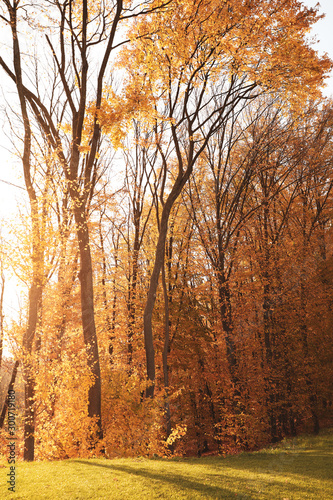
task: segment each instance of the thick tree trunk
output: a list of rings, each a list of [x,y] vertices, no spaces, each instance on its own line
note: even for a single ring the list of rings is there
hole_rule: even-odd
[[[25,402],[24,425],[24,460],[29,461],[33,461],[34,457],[35,437],[34,439],[35,425],[34,394],[35,392],[35,378],[29,357],[31,356],[33,349],[33,343],[35,335],[42,298],[42,285],[33,281],[29,294],[29,305],[28,324],[23,339],[23,343],[24,353],[27,358],[24,363],[25,391]]]
[[[17,374],[19,363],[20,362],[16,360],[13,369],[11,379],[8,386],[7,394],[0,417],[0,428],[3,428],[6,414],[8,406],[8,395],[9,391],[13,390]]]
[[[90,249],[89,234],[84,208],[76,204],[74,213],[77,230],[80,256],[80,269],[79,276],[81,287],[81,304],[82,324],[84,339],[88,361],[88,365],[94,377],[94,381],[89,390],[88,415],[96,418],[98,429],[98,438],[102,439],[103,435],[102,429],[101,412],[101,381],[99,355],[95,323],[94,302],[92,261]]]

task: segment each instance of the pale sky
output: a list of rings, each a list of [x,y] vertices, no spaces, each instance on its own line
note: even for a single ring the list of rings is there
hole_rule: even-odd
[[[318,2],[317,0],[304,0],[303,2],[306,6],[311,7],[315,7],[318,3],[320,6],[320,13],[325,13],[325,18],[321,20],[314,26],[313,34],[318,38],[317,49],[320,54],[326,52],[327,52],[331,59],[333,59],[333,0],[322,0]],[[325,90],[325,94],[328,96],[333,96],[333,73],[332,76],[329,80],[327,88]]]

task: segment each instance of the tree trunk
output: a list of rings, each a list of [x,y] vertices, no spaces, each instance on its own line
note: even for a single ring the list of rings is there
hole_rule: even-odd
[[[128,302],[128,363],[130,371],[131,367],[133,355],[133,340],[135,324],[136,306],[137,283],[138,273],[138,263],[140,246],[141,244],[139,236],[140,236],[140,218],[141,214],[138,210],[134,209],[134,223],[135,231],[133,249],[133,257],[131,269],[131,273],[129,285]]]
[[[23,347],[25,356],[27,357],[24,363],[25,391],[25,402],[24,425],[24,460],[29,461],[34,461],[34,451],[35,441],[34,437],[35,427],[35,412],[34,405],[35,383],[35,379],[31,364],[31,359],[29,359],[33,350],[33,344],[38,320],[39,310],[41,305],[42,295],[42,286],[37,282],[33,280],[29,294],[29,305],[28,324],[23,337]]]
[[[233,331],[232,318],[231,313],[231,309],[230,292],[228,283],[225,278],[224,271],[222,268],[217,271],[218,284],[219,300],[219,304],[221,320],[223,329],[225,336],[227,357],[230,374],[233,384],[238,384],[238,377],[236,373],[237,362],[236,353],[236,348],[232,337]]]
[[[98,438],[102,440],[103,436],[101,417],[101,381],[99,357],[94,310],[93,276],[88,227],[84,207],[81,205],[75,204],[74,212],[79,246],[80,258],[80,269],[79,276],[81,287],[81,304],[82,324],[84,339],[88,361],[88,365],[94,377],[94,381],[89,391],[88,416],[96,418],[98,429]]]
[[[102,229],[102,214],[101,212],[99,227],[100,245],[102,253],[102,281],[101,279],[102,286],[102,290],[103,302],[105,317],[105,327],[108,333],[110,362],[112,364],[113,343],[114,337],[113,339],[112,325],[109,312],[109,305],[108,301],[106,284],[107,280],[107,267],[105,251],[104,244],[104,239]]]
[[[164,339],[163,360],[163,373],[165,393],[165,407],[166,427],[167,437],[169,437],[171,433],[171,417],[169,399],[169,385],[168,360],[169,344],[170,332],[169,309],[169,301],[166,280],[164,263],[163,261],[162,272],[162,282],[164,299],[165,319],[165,335]]]
[[[153,340],[152,325],[152,315],[156,299],[156,294],[158,285],[159,275],[164,262],[165,248],[169,217],[173,206],[190,176],[193,170],[193,165],[190,161],[185,172],[180,169],[172,189],[168,196],[166,201],[163,206],[159,231],[159,235],[156,248],[154,264],[149,286],[144,313],[144,335],[148,383],[146,390],[146,397],[154,398],[155,374],[155,356]]]
[[[19,364],[19,361],[16,360],[14,364],[13,370],[10,382],[8,386],[7,394],[0,417],[0,428],[3,428],[6,414],[8,406],[8,395],[9,391],[13,390],[13,389],[15,382]]]

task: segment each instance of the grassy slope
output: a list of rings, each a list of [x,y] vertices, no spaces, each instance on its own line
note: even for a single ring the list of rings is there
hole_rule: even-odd
[[[254,453],[245,453],[224,458],[218,457],[209,457],[198,459],[151,460],[143,459],[115,459],[71,460],[55,462],[27,463],[16,464],[17,478],[15,495],[9,492],[5,483],[8,466],[1,468],[0,498],[37,500],[42,499],[97,499],[136,500],[165,499],[237,499],[302,500],[307,499],[326,500],[333,499],[333,430],[323,432],[317,437],[302,437],[285,441],[275,448],[271,448]]]

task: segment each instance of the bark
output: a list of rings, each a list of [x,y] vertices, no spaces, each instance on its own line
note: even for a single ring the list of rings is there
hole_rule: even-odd
[[[132,266],[129,286],[128,299],[128,363],[129,367],[131,367],[133,356],[133,340],[135,323],[136,305],[137,284],[138,270],[138,262],[139,254],[142,238],[140,240],[140,225],[141,211],[139,208],[135,207],[135,203],[133,203],[134,207],[134,229],[135,231],[134,236],[133,251]]]
[[[264,282],[263,291],[263,304],[264,334],[265,354],[267,366],[269,367],[272,360],[273,350],[272,352],[273,337],[272,324],[273,318],[271,300],[271,287],[270,283],[271,277],[270,273],[271,263],[270,265],[271,258],[269,248],[269,236],[268,232],[269,216],[269,210],[267,201],[264,202],[263,219],[263,250],[264,254],[263,259],[263,278]],[[267,196],[266,192],[264,196]]]
[[[117,301],[118,295],[116,283],[117,279],[116,276],[118,268],[118,263],[119,241],[119,233],[116,239],[113,238],[114,250],[114,274],[112,282],[113,297],[112,304],[111,327],[109,341],[109,349],[110,363],[113,364],[113,344],[115,337],[116,316],[117,314]]]
[[[105,317],[105,326],[108,333],[109,342],[109,346],[110,362],[112,365],[113,359],[112,361],[113,345],[113,339],[114,341],[112,330],[112,325],[109,312],[109,306],[108,301],[106,284],[107,278],[107,265],[105,252],[103,232],[102,229],[102,212],[100,218],[99,229],[100,243],[102,254],[102,281],[101,279],[102,286],[102,290],[103,302]]]
[[[193,165],[190,164],[184,174],[179,174],[171,191],[163,207],[161,218],[159,234],[155,255],[153,270],[150,280],[147,298],[144,313],[144,335],[146,359],[148,383],[146,391],[146,397],[154,398],[155,374],[155,355],[153,339],[152,324],[152,316],[155,303],[160,272],[163,266],[165,250],[166,239],[168,228],[168,223],[171,210],[176,200],[180,194],[192,171]]]
[[[5,399],[4,405],[0,416],[0,429],[3,428],[6,414],[8,406],[8,395],[9,391],[13,390],[13,389],[15,382],[19,364],[19,361],[15,361],[12,374],[11,379],[8,386],[7,395]]]
[[[29,294],[29,303],[28,324],[23,337],[23,347],[26,358],[24,364],[25,392],[24,433],[24,460],[29,461],[34,461],[34,453],[35,441],[34,437],[35,427],[35,412],[34,405],[35,383],[34,373],[31,364],[31,356],[33,349],[33,343],[37,326],[39,313],[42,297],[42,287],[38,280],[34,280],[31,286]]]
[[[32,236],[32,261],[33,271],[32,281],[29,294],[29,300],[28,323],[23,338],[23,347],[26,358],[24,364],[25,390],[24,446],[24,459],[30,461],[34,460],[34,428],[35,424],[34,419],[34,376],[31,365],[31,357],[42,296],[43,266],[43,255],[40,244],[40,234],[38,220],[38,212],[37,197],[31,179],[31,139],[32,135],[30,121],[27,107],[25,90],[22,79],[21,56],[17,28],[17,4],[11,5],[9,1],[5,0],[6,5],[10,18],[10,22],[12,34],[13,50],[14,78],[18,94],[22,119],[24,128],[23,156],[22,157],[23,170],[25,183],[29,198],[31,214]]]
[[[171,433],[171,417],[169,399],[169,374],[168,359],[169,347],[170,331],[169,308],[169,301],[166,280],[164,263],[163,262],[162,271],[162,281],[164,300],[165,320],[164,318],[165,328],[164,346],[163,353],[163,374],[165,393],[165,409],[166,425],[167,437],[169,437]]]
[[[227,281],[225,277],[223,266],[217,270],[219,301],[220,314],[224,335],[225,333],[226,348],[228,364],[231,377],[233,383],[238,384],[238,378],[236,372],[237,366],[236,349],[233,337],[233,327],[231,305],[230,289]]]
[[[94,381],[89,390],[88,416],[96,418],[97,426],[98,426],[98,438],[102,439],[103,435],[101,417],[101,383],[98,344],[95,323],[94,303],[93,280],[92,262],[90,249],[89,234],[84,206],[76,202],[74,211],[78,240],[80,256],[80,270],[79,274],[81,295],[81,304],[82,324],[84,340],[88,359],[88,365],[94,377]]]

